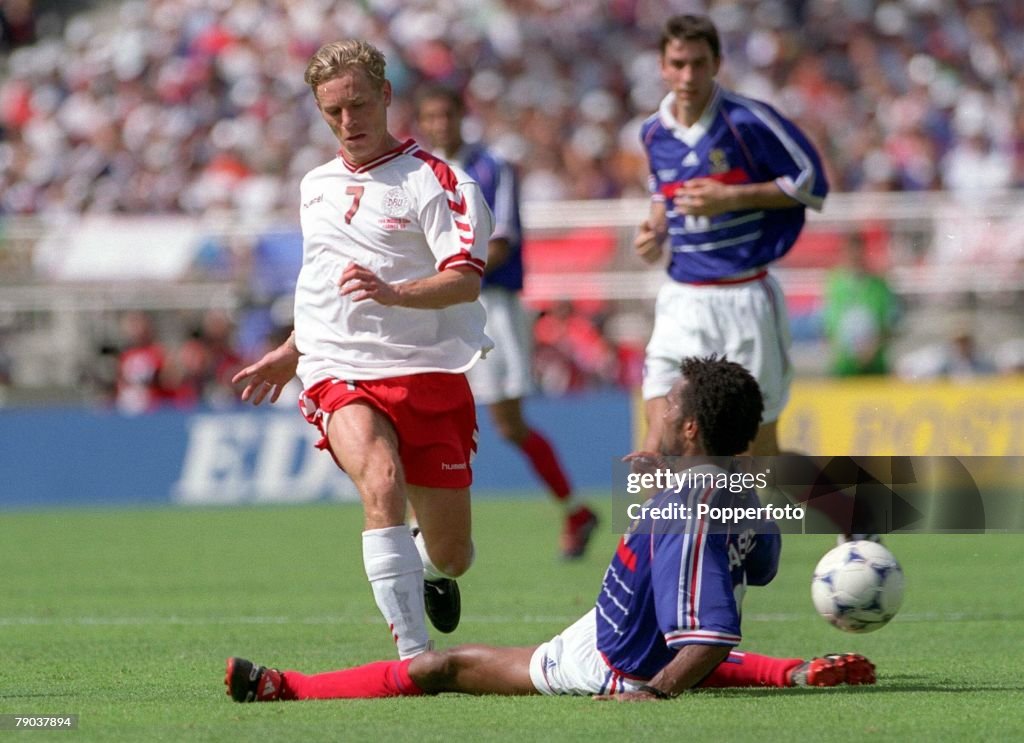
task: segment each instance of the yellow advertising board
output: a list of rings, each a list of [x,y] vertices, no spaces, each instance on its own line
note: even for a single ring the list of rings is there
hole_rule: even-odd
[[[952,381],[906,382],[883,378],[870,378],[850,380],[799,380],[793,385],[791,399],[780,420],[779,439],[783,448],[815,455],[890,456],[993,456],[1024,455],[1024,377],[1000,377],[960,382]]]

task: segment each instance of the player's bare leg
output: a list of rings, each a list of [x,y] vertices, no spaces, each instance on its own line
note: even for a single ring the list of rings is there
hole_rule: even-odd
[[[649,452],[659,452],[664,418],[668,408],[668,402],[666,396],[658,396],[644,401],[647,429],[641,450]]]
[[[521,399],[502,400],[487,406],[495,427],[503,439],[515,445],[521,444],[529,434],[529,428],[522,414]]]
[[[521,398],[499,400],[488,407],[496,429],[504,440],[519,448],[537,475],[547,486],[552,496],[562,507],[564,514],[564,524],[561,537],[562,545],[562,556],[569,559],[581,557],[598,522],[598,517],[587,505],[576,500],[573,496],[571,487],[555,452],[549,441],[527,423],[523,416]]]
[[[465,573],[471,565],[473,557],[473,546],[471,536],[470,488],[448,489],[407,485],[406,489],[431,563],[439,573],[446,577],[455,578]]]
[[[420,655],[411,662],[408,669],[410,677],[426,693],[457,692],[472,694],[523,695],[538,693],[530,678],[529,666],[535,647],[499,647],[480,645],[464,645],[440,652],[431,651]]]
[[[415,539],[424,570],[423,588],[426,614],[439,631],[449,633],[457,629],[461,616],[461,594],[455,578],[466,572],[472,563],[474,554],[471,536],[470,488],[431,488],[407,485],[407,492],[418,523]]]
[[[356,403],[343,407],[330,415],[327,432],[332,451],[359,491],[364,510],[363,555],[365,569],[377,604],[390,628],[401,658],[412,657],[428,649],[429,637],[424,617],[423,582],[423,564],[412,535],[405,523],[406,493],[403,468],[398,455],[397,435],[388,419],[369,405]]]
[[[364,511],[364,530],[378,529],[401,525],[405,522],[406,498],[403,470],[398,455],[397,435],[390,421],[372,407],[357,402],[341,408],[329,415],[328,436],[332,451],[359,491]]]

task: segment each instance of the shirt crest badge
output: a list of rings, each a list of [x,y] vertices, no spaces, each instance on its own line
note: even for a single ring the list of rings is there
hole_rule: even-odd
[[[710,151],[708,157],[710,172],[713,174],[718,174],[728,172],[730,167],[725,151],[717,148]]]
[[[382,209],[387,216],[396,217],[400,217],[406,214],[410,206],[410,200],[408,194],[400,187],[395,187],[390,189],[384,194],[382,202]]]

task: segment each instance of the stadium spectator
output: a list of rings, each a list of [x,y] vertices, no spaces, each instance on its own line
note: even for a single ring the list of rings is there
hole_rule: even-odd
[[[459,621],[461,603],[455,578],[468,570],[473,556],[470,510],[471,461],[475,449],[476,423],[474,402],[464,372],[493,346],[484,332],[485,312],[478,299],[493,222],[479,187],[465,173],[422,151],[413,140],[398,141],[388,128],[387,113],[392,101],[392,83],[385,78],[385,55],[366,41],[351,40],[326,44],[311,57],[304,75],[318,109],[340,147],[336,158],[311,170],[302,180],[300,195],[304,258],[295,293],[295,330],[286,342],[234,376],[233,383],[245,381],[242,400],[276,402],[284,386],[298,373],[304,387],[300,408],[324,437],[320,443],[355,483],[364,505],[363,557],[366,574],[402,658],[413,657],[430,647],[424,609],[440,632],[453,632]],[[406,524],[406,510],[411,504],[419,524],[413,532]]]
[[[461,95],[450,88],[432,87],[420,91],[416,98],[416,115],[419,128],[436,154],[464,169],[478,183],[495,217],[495,229],[490,239],[480,299],[487,313],[485,331],[496,346],[483,360],[468,371],[467,375],[477,404],[487,405],[496,429],[504,440],[519,449],[564,512],[560,554],[567,559],[581,558],[598,522],[597,515],[574,495],[562,464],[550,442],[523,417],[522,399],[533,391],[531,355],[532,327],[520,299],[524,279],[522,226],[520,214],[518,178],[512,166],[481,143],[469,144],[463,140],[462,127],[466,112]]]
[[[545,393],[555,395],[603,387],[614,383],[617,378],[618,366],[616,353],[602,332],[599,321],[567,300],[558,300],[540,314],[534,329],[537,350],[534,366],[541,388]]]
[[[168,373],[167,352],[163,344],[158,341],[153,318],[149,314],[139,311],[129,311],[122,316],[119,323],[122,339],[117,362],[117,377],[114,402],[117,409],[123,413],[136,414],[153,411],[176,400],[177,393]]]
[[[4,0],[0,5],[0,52],[5,52],[21,46],[26,46],[36,41],[36,20],[33,0]]]
[[[214,309],[206,312],[192,334],[173,355],[175,365],[180,368],[180,385],[189,391],[189,396],[194,402],[217,408],[227,407],[234,404],[238,397],[230,380],[244,361],[235,347],[234,336],[235,326],[226,311]]]
[[[921,348],[906,354],[897,362],[897,373],[902,378],[910,380],[934,379],[969,380],[977,377],[990,375],[998,371],[995,363],[979,349],[972,321],[965,319],[953,321],[953,327],[946,341]]]
[[[898,300],[884,277],[871,271],[867,262],[866,244],[862,235],[855,233],[847,237],[843,247],[842,263],[832,270],[827,278],[823,298],[823,320],[830,351],[830,372],[836,376],[877,375],[889,373],[888,347],[900,310]]]
[[[765,416],[752,448],[755,454],[778,455],[777,421],[787,401],[793,372],[789,356],[790,334],[782,290],[767,267],[788,252],[803,229],[806,206],[820,211],[829,188],[817,152],[798,127],[766,104],[734,94],[715,82],[722,59],[718,28],[705,16],[682,15],[669,18],[662,30],[659,57],[662,77],[670,91],[654,114],[643,123],[640,134],[650,162],[651,213],[641,226],[633,244],[639,257],[650,264],[662,260],[664,241],[670,242],[669,281],[660,289],[655,310],[655,324],[647,349],[642,390],[648,427],[644,449],[653,450],[661,436],[660,426],[681,358],[694,354],[727,353],[752,370],[765,396]]]
[[[409,660],[377,663],[316,675],[267,668],[239,658],[229,658],[225,678],[228,694],[236,702],[405,696],[451,692],[512,695],[593,695],[627,701],[670,699],[694,687],[772,686],[777,687],[875,683],[874,666],[864,657],[855,654],[831,655],[813,660],[776,658],[732,650],[740,641],[740,605],[745,585],[767,585],[775,575],[781,547],[778,528],[772,521],[749,520],[730,530],[717,530],[702,519],[683,519],[672,526],[644,517],[633,522],[616,549],[593,608],[558,636],[538,646],[518,647],[460,646],[440,652],[429,651]],[[685,359],[681,376],[672,388],[658,451],[665,457],[733,456],[746,450],[757,432],[764,404],[756,380],[740,365],[720,359]],[[725,487],[710,491],[696,485],[660,493],[647,503],[660,508],[698,503],[758,505],[754,491],[731,495]],[[699,470],[725,473],[712,464],[701,464]],[[682,567],[691,565],[700,573],[691,578]]]

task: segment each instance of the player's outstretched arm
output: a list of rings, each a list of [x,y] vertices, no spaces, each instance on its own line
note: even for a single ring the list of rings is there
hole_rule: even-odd
[[[640,690],[611,695],[598,695],[593,698],[602,701],[648,701],[672,698],[698,684],[722,662],[728,657],[731,647],[725,646],[690,644],[683,647],[671,662],[667,665]]]
[[[279,398],[284,387],[295,375],[300,354],[294,342],[294,332],[284,343],[264,355],[260,360],[238,372],[232,379],[233,385],[245,381],[246,385],[242,391],[241,398],[243,402],[251,400],[254,405],[260,405],[269,395],[269,401],[274,404]]]

